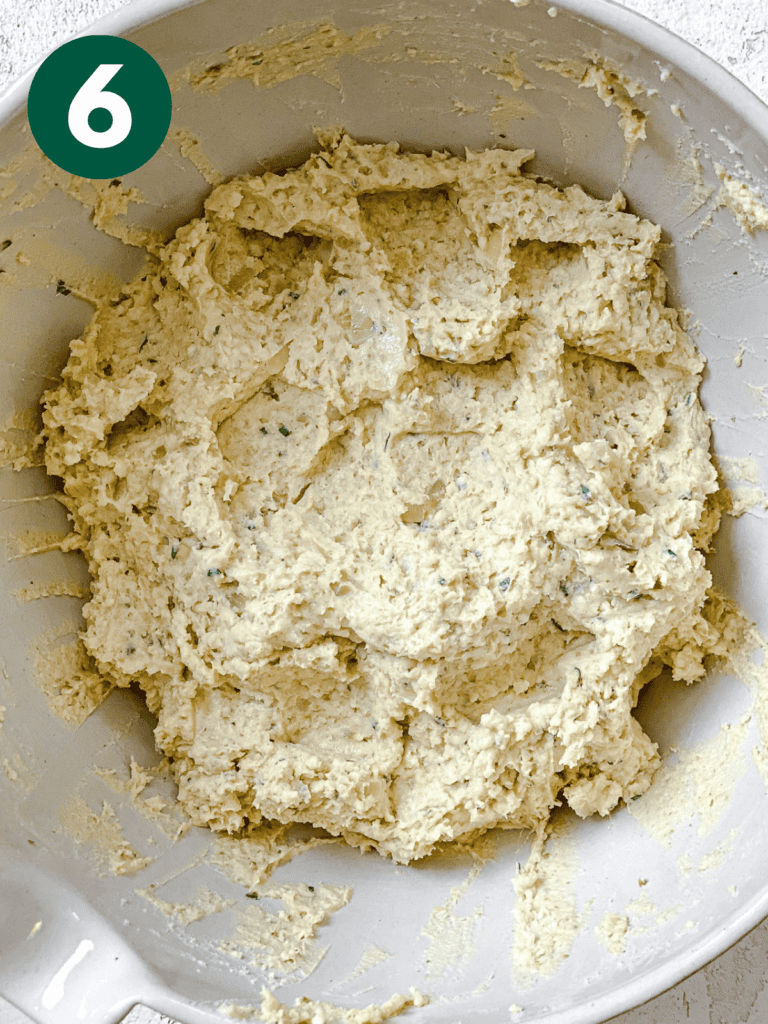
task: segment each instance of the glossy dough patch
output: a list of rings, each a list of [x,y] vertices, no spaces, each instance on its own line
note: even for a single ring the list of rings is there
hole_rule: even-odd
[[[604,813],[648,788],[659,756],[632,715],[641,686],[667,662],[680,679],[703,674],[694,649],[710,628],[700,614],[710,581],[702,553],[718,521],[707,500],[718,486],[709,455],[709,427],[696,394],[703,362],[666,300],[666,281],[656,261],[660,229],[625,211],[622,195],[598,202],[575,185],[561,191],[521,171],[530,151],[420,155],[340,137],[296,170],[225,182],[137,279],[101,307],[73,349],[60,386],[45,397],[46,465],[60,478],[94,578],[84,641],[106,678],[124,686],[138,680],[157,719],[156,742],[172,761],[182,803],[195,822],[232,833],[260,819],[307,822],[403,861],[427,855],[436,844],[496,826],[535,827],[563,794],[578,814]]]

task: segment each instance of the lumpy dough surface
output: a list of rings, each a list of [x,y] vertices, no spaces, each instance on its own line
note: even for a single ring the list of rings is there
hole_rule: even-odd
[[[704,671],[693,650],[708,626],[701,613],[710,579],[702,553],[717,524],[708,422],[696,395],[704,362],[666,301],[666,280],[656,261],[660,228],[625,211],[621,194],[600,202],[575,185],[561,190],[522,171],[531,151],[422,155],[336,136],[297,170],[231,180],[212,191],[202,217],[181,228],[142,274],[103,304],[72,350],[61,384],[44,397],[47,469],[59,476],[93,576],[83,641],[106,677],[124,686],[138,680],[157,719],[156,743],[172,762],[182,803],[194,822],[232,833],[263,819],[312,824],[403,861],[423,857],[439,843],[499,826],[533,828],[564,798],[581,815],[602,813],[648,789],[658,752],[633,715],[641,687],[668,663],[677,678],[695,679]]]

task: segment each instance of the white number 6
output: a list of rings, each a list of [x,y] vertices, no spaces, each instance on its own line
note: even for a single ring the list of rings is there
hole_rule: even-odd
[[[132,118],[130,108],[124,98],[114,92],[104,91],[105,87],[123,66],[122,64],[100,64],[80,88],[73,99],[69,108],[68,119],[69,130],[77,140],[88,147],[102,149],[111,148],[125,140],[131,130]],[[89,114],[95,109],[106,109],[112,116],[112,124],[107,130],[99,132],[93,130],[88,123]]]

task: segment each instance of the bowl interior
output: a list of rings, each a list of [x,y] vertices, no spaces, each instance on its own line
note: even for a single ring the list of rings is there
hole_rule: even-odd
[[[137,692],[115,692],[77,729],[51,714],[38,678],[56,678],[82,622],[77,595],[28,599],[52,583],[86,584],[83,559],[54,550],[18,557],[20,536],[44,546],[68,524],[40,467],[0,474],[0,527],[9,555],[0,564],[0,703],[7,707],[0,737],[2,840],[15,855],[77,890],[181,999],[211,1005],[225,998],[253,1004],[265,982],[288,1004],[299,994],[357,1008],[415,986],[434,997],[419,1020],[508,1020],[510,1003],[524,1007],[517,1020],[556,1018],[561,1023],[600,1021],[670,986],[733,942],[768,911],[766,786],[751,753],[759,739],[755,687],[723,669],[691,688],[662,677],[645,690],[637,714],[665,757],[663,786],[650,810],[622,808],[603,821],[560,816],[549,859],[550,911],[541,935],[571,951],[554,973],[526,985],[514,974],[514,875],[531,847],[525,835],[498,832],[496,856],[481,865],[455,851],[406,868],[337,845],[316,847],[275,871],[274,880],[355,887],[353,899],[319,928],[314,955],[328,947],[315,970],[280,973],[223,951],[244,911],[243,891],[207,860],[211,836],[194,829],[174,844],[167,826],[146,821],[95,769],[112,770],[125,780],[131,756],[141,765],[157,764],[150,717]],[[718,199],[717,164],[768,196],[768,116],[761,134],[754,124],[756,101],[734,106],[743,93],[703,57],[640,18],[603,3],[515,6],[506,0],[366,2],[319,0],[308,17],[306,4],[207,0],[140,24],[144,7],[129,9],[102,30],[124,32],[158,59],[174,87],[173,127],[193,132],[210,164],[223,176],[298,165],[317,145],[312,128],[342,125],[360,141],[392,141],[417,150],[505,147],[537,150],[529,168],[562,184],[577,182],[601,198],[621,187],[633,211],[663,226],[672,304],[691,310],[690,327],[709,364],[701,396],[713,420],[714,448],[726,475],[736,484],[758,487],[768,471],[768,417],[765,410],[768,232],[746,233]],[[0,231],[30,263],[6,260],[0,290],[4,328],[0,342],[0,419],[10,440],[22,441],[35,424],[38,398],[66,361],[69,342],[88,322],[92,308],[75,294],[57,294],[56,281],[91,282],[100,289],[130,278],[141,267],[144,253],[93,227],[88,184],[74,197],[65,176],[35,156],[22,108],[1,128]],[[725,517],[710,564],[716,584],[768,633],[768,529],[765,512],[755,509],[739,518]],[[129,207],[127,223],[171,230],[200,212],[210,184],[170,137],[149,163],[125,179],[146,201]],[[99,813],[108,800],[131,844],[155,861],[134,877],[98,876],[80,800]],[[270,55],[263,85],[232,78],[215,90],[193,89],[185,70],[225,62],[227,48],[254,41]],[[142,895],[150,887],[155,898],[187,904],[203,886],[236,904],[184,926]],[[608,104],[574,77],[590,62],[625,75]],[[626,952],[616,957],[594,933],[606,913],[627,914],[630,924]],[[647,112],[647,138],[636,145],[628,163],[620,104]],[[300,38],[310,47],[302,67],[270,63],[281,46]],[[6,904],[6,948],[11,948],[25,925]],[[44,918],[54,933],[64,909],[44,900]],[[712,776],[721,778],[720,797],[712,798]],[[161,778],[150,792],[170,795]]]

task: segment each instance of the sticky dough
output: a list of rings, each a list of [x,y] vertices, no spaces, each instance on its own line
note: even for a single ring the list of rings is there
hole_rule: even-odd
[[[689,681],[703,673],[694,649],[708,627],[701,613],[710,579],[702,552],[718,521],[706,498],[716,490],[707,419],[696,397],[703,361],[665,300],[666,280],[656,261],[660,228],[625,211],[622,195],[599,202],[574,185],[561,191],[521,170],[531,151],[420,155],[336,136],[297,170],[231,180],[210,193],[203,217],[185,225],[139,277],[104,304],[72,348],[61,385],[45,396],[47,469],[61,478],[93,579],[84,640],[104,676],[122,686],[138,680],[158,721],[155,740],[172,761],[182,804],[195,822],[232,833],[261,819],[307,822],[403,861],[425,856],[439,843],[494,827],[536,827],[563,795],[579,815],[602,814],[649,787],[659,755],[632,715],[641,687],[666,664]]]

